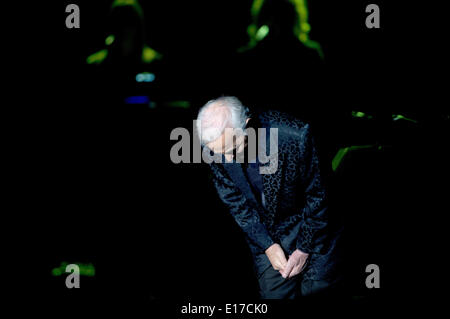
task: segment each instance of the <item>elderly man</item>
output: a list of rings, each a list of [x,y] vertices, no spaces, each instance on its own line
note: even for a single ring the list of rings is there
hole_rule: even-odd
[[[336,271],[336,245],[338,236],[330,232],[327,215],[326,195],[320,173],[318,159],[311,134],[309,125],[288,115],[275,111],[269,111],[251,115],[246,107],[235,97],[222,97],[209,102],[199,110],[197,128],[201,143],[207,151],[223,160],[210,162],[214,183],[219,196],[245,234],[249,246],[252,253],[261,296],[265,299],[293,299],[301,296],[319,294],[335,291],[339,280]],[[264,172],[260,169],[268,164],[260,160],[266,155],[265,148],[272,147],[275,142],[277,151],[275,170]],[[248,132],[251,128],[256,129],[265,128],[267,134],[260,134],[256,138],[258,153],[245,155],[245,150],[252,147]]]

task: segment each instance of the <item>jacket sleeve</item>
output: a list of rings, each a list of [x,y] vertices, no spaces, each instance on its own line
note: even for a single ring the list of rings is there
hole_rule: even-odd
[[[215,163],[210,164],[213,175],[213,181],[219,196],[222,201],[227,207],[237,223],[244,232],[248,240],[254,244],[250,246],[254,254],[261,254],[274,243],[266,227],[261,220],[257,209],[253,207],[239,189],[234,184],[222,167]]]
[[[319,253],[323,250],[325,241],[328,223],[328,213],[326,201],[326,191],[321,176],[319,166],[319,162],[317,153],[310,130],[309,125],[305,125],[304,132],[300,141],[300,163],[299,168],[304,192],[305,204],[302,212],[303,218],[297,243],[297,248],[306,253]]]

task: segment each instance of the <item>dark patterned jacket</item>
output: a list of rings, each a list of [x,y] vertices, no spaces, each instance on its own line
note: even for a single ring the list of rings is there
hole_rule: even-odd
[[[286,114],[276,111],[267,111],[257,115],[261,126],[267,130],[267,143],[273,143],[269,139],[269,128],[278,128],[278,166],[276,172],[272,174],[263,174],[262,178],[265,202],[264,206],[258,201],[250,190],[240,163],[210,163],[214,183],[220,198],[227,206],[230,212],[245,234],[251,250],[257,261],[265,256],[264,251],[275,242],[280,243],[286,253],[290,254],[297,248],[304,252],[312,254],[325,254],[329,246],[327,230],[327,215],[326,194],[321,177],[317,153],[313,141],[309,125]],[[263,263],[268,263],[267,257]]]

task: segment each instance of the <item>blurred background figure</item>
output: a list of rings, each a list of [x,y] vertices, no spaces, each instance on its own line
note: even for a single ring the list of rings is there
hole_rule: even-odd
[[[255,46],[268,35],[270,28],[272,31],[271,38],[275,35],[281,36],[286,35],[290,37],[292,32],[294,36],[306,46],[316,50],[323,59],[323,53],[319,43],[310,39],[309,34],[311,27],[308,21],[308,9],[306,0],[288,0],[281,3],[281,7],[274,7],[275,3],[279,4],[281,2],[276,2],[272,0],[253,0],[251,7],[251,16],[252,22],[247,29],[249,40],[248,44],[238,51],[245,51]],[[277,9],[280,10],[286,9],[287,16],[284,17],[279,14],[273,15],[270,13]],[[291,10],[293,5],[295,13]]]
[[[157,100],[157,90],[155,90],[155,79],[161,68],[162,55],[147,44],[146,29],[143,9],[137,0],[113,0],[106,22],[104,48],[86,57],[86,64],[99,66],[98,72],[93,79],[98,83],[93,83],[93,87],[106,90],[98,90],[94,92],[102,104],[119,106],[125,104],[133,104],[133,108],[127,108],[131,111],[139,111],[139,105],[146,108]]]
[[[111,6],[108,22],[108,29],[109,33],[105,40],[105,48],[88,56],[86,60],[88,64],[113,64],[117,66],[124,64],[128,66],[144,64],[149,64],[162,58],[161,54],[148,46],[145,42],[146,38],[145,33],[144,16],[142,8],[137,0],[115,0]]]
[[[241,96],[247,105],[255,105],[262,108],[276,107],[306,118],[310,117],[309,113],[316,109],[319,104],[318,96],[326,89],[323,84],[323,54],[320,44],[310,39],[309,34],[311,28],[308,22],[308,10],[306,0],[254,0],[250,10],[252,23],[247,28],[249,40],[248,44],[238,50],[236,66],[240,73],[236,85],[236,95]]]

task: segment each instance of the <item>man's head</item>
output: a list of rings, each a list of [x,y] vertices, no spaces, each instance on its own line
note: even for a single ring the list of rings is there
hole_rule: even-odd
[[[228,155],[232,155],[234,148],[238,153],[242,152],[245,146],[245,135],[244,128],[249,119],[249,113],[248,108],[243,105],[236,97],[221,97],[207,103],[200,109],[197,120],[197,128],[202,145],[206,146],[214,152]]]

